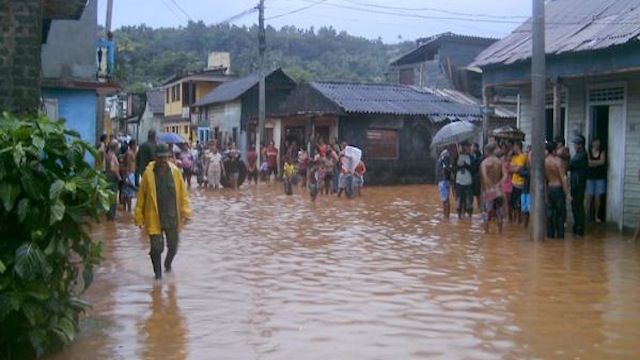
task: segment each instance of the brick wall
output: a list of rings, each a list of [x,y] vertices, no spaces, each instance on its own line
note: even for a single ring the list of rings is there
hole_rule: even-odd
[[[0,111],[22,111],[33,110],[39,108],[40,92],[40,76],[42,25],[42,15],[43,9],[41,0],[0,0]]]

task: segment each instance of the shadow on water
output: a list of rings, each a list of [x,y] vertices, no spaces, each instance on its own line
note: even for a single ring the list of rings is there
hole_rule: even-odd
[[[159,286],[153,285],[147,237],[133,225],[130,215],[121,215],[118,224],[99,224],[93,235],[105,242],[105,260],[88,295],[95,307],[83,321],[83,332],[77,341],[53,359],[103,358],[108,359],[152,358],[183,359],[318,359],[457,358],[480,359],[508,358],[637,359],[640,355],[640,249],[620,236],[595,227],[588,238],[531,243],[521,226],[506,225],[503,236],[484,234],[479,214],[471,222],[441,218],[436,188],[429,186],[366,188],[363,198],[348,200],[322,196],[313,204],[305,193],[285,196],[279,184],[257,186],[246,186],[239,191],[204,192],[195,188],[191,193],[195,219],[182,234],[173,273]]]

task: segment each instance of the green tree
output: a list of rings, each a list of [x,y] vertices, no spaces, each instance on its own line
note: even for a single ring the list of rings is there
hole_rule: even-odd
[[[99,214],[108,209],[109,199],[113,194],[108,191],[105,178],[87,163],[85,156],[96,153],[91,146],[80,139],[77,132],[66,130],[62,121],[53,122],[43,116],[17,117],[5,113],[0,116],[0,330],[0,353],[2,358],[17,359],[31,358],[42,355],[72,341],[78,328],[78,315],[89,305],[79,298],[81,294],[91,283],[93,278],[92,268],[100,261],[101,244],[88,236],[89,225],[98,219]]]

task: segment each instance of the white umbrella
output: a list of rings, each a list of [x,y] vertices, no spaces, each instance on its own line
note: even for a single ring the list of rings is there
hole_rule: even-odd
[[[446,125],[439,130],[434,136],[432,140],[431,147],[442,146],[459,143],[463,141],[468,140],[476,135],[477,131],[476,127],[472,124],[466,121],[458,121]]]

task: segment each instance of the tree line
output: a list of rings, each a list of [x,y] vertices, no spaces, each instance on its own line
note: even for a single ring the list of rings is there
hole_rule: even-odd
[[[256,25],[248,27],[227,24],[207,25],[201,21],[192,22],[186,26],[177,28],[154,28],[144,25],[121,27],[115,33],[118,49],[118,75],[129,91],[157,85],[164,79],[172,75],[206,68],[207,54],[213,51],[231,52],[231,71],[240,76],[246,75],[257,69],[258,47],[258,29]],[[350,35],[344,31],[340,32],[331,27],[300,29],[294,26],[286,26],[279,29],[270,26],[266,28],[267,47],[266,62],[268,68],[282,67],[289,75],[298,80],[310,80],[314,79],[377,82],[385,82],[389,61],[413,48],[414,42],[404,42],[396,44],[384,44],[381,39],[371,40]]]

